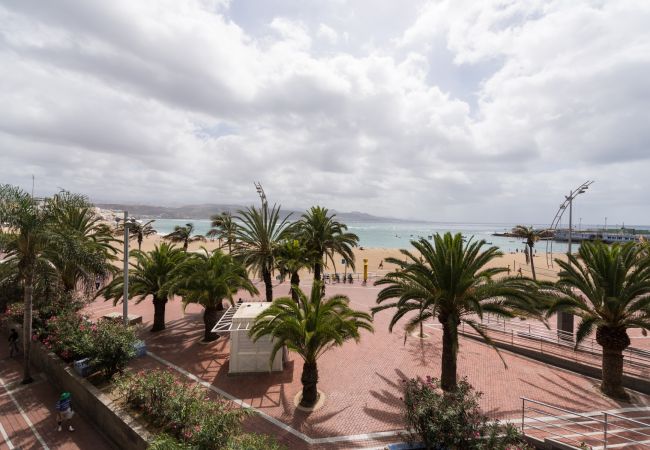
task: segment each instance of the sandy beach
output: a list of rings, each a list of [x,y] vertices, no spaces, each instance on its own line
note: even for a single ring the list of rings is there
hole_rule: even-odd
[[[368,272],[371,279],[384,275],[396,267],[384,261],[390,257],[405,259],[399,249],[389,248],[365,248],[354,248],[355,262],[355,273],[359,274],[363,273],[364,258],[368,260]],[[567,258],[564,254],[554,254],[547,258],[541,247],[534,259],[537,278],[541,280],[556,280],[559,268],[556,263],[551,266],[551,262],[556,258]],[[526,263],[524,253],[507,253],[493,261],[490,266],[510,267],[512,274],[517,274],[520,268],[523,276],[532,276],[530,265]],[[150,251],[165,240],[159,234],[145,238],[142,244],[142,251]],[[189,245],[188,251],[197,251],[204,247],[210,250],[220,247],[217,239],[204,242],[194,242]],[[336,268],[332,267],[325,268],[325,272],[332,273],[336,272],[343,273],[345,269],[338,256]],[[137,249],[137,242],[131,240],[130,249]],[[379,267],[383,260],[383,268]]]

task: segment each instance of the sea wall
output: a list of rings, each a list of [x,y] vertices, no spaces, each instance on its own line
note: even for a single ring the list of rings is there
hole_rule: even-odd
[[[126,449],[143,450],[147,448],[151,435],[107,395],[102,392],[86,380],[78,376],[72,368],[38,342],[32,344],[31,360],[34,368],[44,373],[51,383],[60,390],[71,392],[73,401],[73,409],[81,414],[93,424],[99,433],[117,449]]]

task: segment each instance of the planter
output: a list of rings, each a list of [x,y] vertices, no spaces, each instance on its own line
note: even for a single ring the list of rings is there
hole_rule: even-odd
[[[147,353],[146,344],[144,341],[140,340],[134,343],[134,348],[136,353],[136,357],[141,357],[146,355]]]
[[[90,364],[90,358],[83,358],[85,359],[78,360],[73,363],[74,367],[74,371],[81,377],[85,378],[92,374],[93,372],[92,368]]]

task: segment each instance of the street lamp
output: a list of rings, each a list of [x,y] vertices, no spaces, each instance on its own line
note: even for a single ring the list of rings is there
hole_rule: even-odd
[[[572,253],[572,204],[574,199],[578,196],[586,192],[593,181],[587,181],[574,190],[570,191],[569,195],[565,197],[562,209],[565,210],[568,204],[569,214],[568,247],[567,253],[569,266],[571,265],[571,261],[570,257]],[[574,328],[574,319],[572,314],[563,312],[558,312],[557,323],[558,330],[573,334]]]
[[[124,258],[123,280],[124,278],[123,287],[123,319],[125,326],[129,326],[128,311],[128,287],[129,281],[128,277],[129,261],[129,230],[130,226],[136,223],[135,219],[132,217],[128,217],[128,211],[124,211],[124,216],[123,220],[124,224],[124,250],[123,254]],[[116,217],[116,222],[119,223],[120,219]]]

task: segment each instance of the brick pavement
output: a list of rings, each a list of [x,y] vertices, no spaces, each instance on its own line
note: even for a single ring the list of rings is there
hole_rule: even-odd
[[[304,441],[259,417],[250,422],[258,430],[278,435],[293,448],[359,448],[377,446],[400,439],[383,435],[378,441],[354,440],[345,436],[392,432],[404,428],[400,416],[400,380],[407,377],[431,375],[439,377],[441,345],[440,333],[430,332],[431,337],[423,341],[409,337],[405,343],[400,327],[392,335],[386,330],[392,313],[386,311],[375,317],[375,334],[363,333],[360,344],[348,343],[325,354],[319,362],[319,388],[328,396],[325,406],[316,412],[306,413],[296,410],[292,401],[301,388],[300,379],[302,363],[293,353],[283,373],[228,376],[229,341],[225,339],[206,345],[198,344],[203,332],[202,309],[192,304],[182,313],[179,300],[174,300],[167,305],[167,330],[156,334],[143,331],[149,350],[163,360],[195,375],[210,385],[246,402],[260,411],[305,435],[318,444],[306,446]],[[503,351],[506,368],[494,350],[481,343],[461,337],[458,365],[459,375],[465,375],[476,388],[484,393],[481,404],[485,412],[496,418],[517,418],[521,413],[521,395],[573,410],[588,411],[618,408],[630,405],[614,401],[601,395],[596,388],[596,380]],[[378,288],[355,285],[327,285],[327,294],[343,293],[349,295],[355,308],[366,310],[374,304]],[[153,315],[152,303],[148,300],[130,307],[130,313],[142,314],[145,326],[150,327]],[[97,300],[88,310],[96,316],[112,311],[120,311],[121,307]],[[650,405],[650,397],[638,393],[634,401],[639,405]],[[328,438],[351,439],[331,446],[320,442]],[[276,296],[286,295],[289,285],[283,284],[274,289]],[[155,364],[148,358],[140,363]]]
[[[94,427],[79,414],[75,415],[72,422],[75,428],[74,432],[65,431],[57,432],[54,408],[59,393],[42,374],[36,374],[34,383],[24,386],[20,384],[22,377],[22,362],[19,357],[10,360],[6,344],[1,346],[0,355],[0,420],[0,450],[15,448],[23,450],[44,448],[68,450],[81,449],[108,450],[112,448],[97,432]],[[3,344],[7,340],[3,335]],[[6,437],[1,433],[4,429]]]

